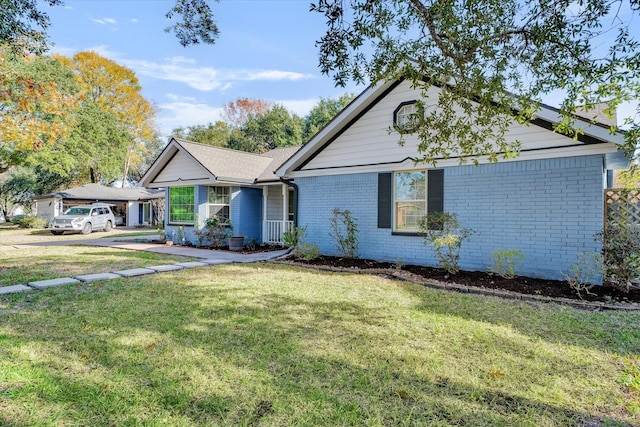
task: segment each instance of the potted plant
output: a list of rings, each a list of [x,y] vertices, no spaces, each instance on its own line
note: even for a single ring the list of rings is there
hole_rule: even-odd
[[[229,250],[234,251],[240,251],[243,249],[244,243],[244,236],[231,236],[233,237],[229,237]]]

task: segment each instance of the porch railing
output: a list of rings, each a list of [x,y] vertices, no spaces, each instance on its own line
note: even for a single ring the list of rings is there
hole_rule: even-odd
[[[293,226],[293,221],[271,220],[263,220],[263,242],[269,244],[283,244],[283,233]]]

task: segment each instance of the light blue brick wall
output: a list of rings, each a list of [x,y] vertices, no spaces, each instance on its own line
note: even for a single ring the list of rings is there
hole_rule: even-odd
[[[525,255],[524,264],[519,273],[529,276],[562,279],[561,271],[568,272],[569,266],[577,261],[578,252],[599,251],[599,246],[592,236],[601,229],[603,222],[603,165],[601,156],[584,156],[570,158],[512,162],[474,166],[459,166],[445,168],[444,206],[446,211],[457,213],[462,226],[472,228],[476,233],[463,245],[460,263],[464,270],[486,270],[491,261],[492,252],[497,249],[518,249]],[[390,229],[377,229],[377,173],[369,173],[295,179],[299,187],[299,225],[308,227],[307,240],[318,245],[322,253],[338,255],[329,233],[329,223],[332,208],[349,209],[358,220],[361,257],[394,262],[400,259],[405,263],[435,265],[436,261],[431,248],[425,246],[422,238],[414,236],[393,236]]]
[[[234,188],[231,210],[231,219],[233,227],[233,235],[245,235],[245,241],[249,239],[254,239],[261,242],[262,222],[262,189],[246,188]]]
[[[262,212],[262,190],[258,189],[239,187],[232,187],[231,206],[231,219],[234,234],[247,236],[247,238],[253,238],[259,241],[261,236]],[[207,211],[208,191],[207,186],[195,186],[195,205],[198,222],[198,226],[201,230],[208,215]],[[199,241],[195,233],[196,228],[192,225],[184,225],[184,230],[186,239],[194,244]],[[177,234],[178,225],[168,225],[168,213],[167,211],[165,229],[167,234],[167,238],[172,239],[175,231]],[[169,200],[169,190],[167,189],[165,195],[167,200]]]

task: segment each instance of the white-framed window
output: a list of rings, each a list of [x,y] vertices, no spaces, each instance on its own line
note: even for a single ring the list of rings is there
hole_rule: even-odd
[[[394,172],[393,186],[394,202],[393,208],[394,226],[394,231],[405,232],[418,232],[420,222],[427,213],[427,186],[426,171],[404,171]]]
[[[393,119],[393,123],[396,128],[400,130],[409,130],[413,128],[419,111],[416,101],[407,101],[409,102],[404,102],[399,105],[394,112]]]
[[[208,217],[215,216],[219,217],[224,222],[229,222],[230,220],[231,187],[215,186],[210,186],[208,189],[208,202],[207,200]]]
[[[176,224],[193,224],[195,217],[195,190],[193,186],[187,187],[171,187],[169,190],[169,222]]]

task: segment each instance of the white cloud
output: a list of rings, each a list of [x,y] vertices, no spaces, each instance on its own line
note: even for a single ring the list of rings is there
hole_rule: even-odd
[[[106,25],[109,24],[113,25],[117,24],[117,20],[113,18],[108,18],[98,19],[90,18],[91,21],[98,24],[102,25]]]
[[[307,115],[311,110],[320,100],[320,98],[311,98],[313,99],[295,100],[285,100],[275,101],[275,103],[283,105],[285,108],[301,117]]]
[[[169,81],[181,82],[195,89],[206,92],[214,90],[224,91],[238,81],[275,81],[286,80],[293,81],[316,78],[314,75],[280,70],[246,69],[219,69],[211,67],[197,67],[193,59],[178,56],[165,59],[165,63],[140,60],[129,60],[123,59],[119,60],[138,74]]]
[[[184,101],[191,98],[186,98],[181,100],[176,96],[172,96],[176,101],[159,105],[159,113],[156,121],[158,128],[162,135],[166,136],[170,136],[172,130],[178,127],[185,127],[193,125],[201,125],[217,121],[221,119],[222,108],[211,106],[203,103],[189,102]]]
[[[127,21],[130,23],[137,23],[140,21],[136,18],[132,18]]]
[[[195,59],[183,56],[164,57],[163,62],[129,59],[116,52],[109,50],[109,45],[98,45],[84,50],[90,50],[115,61],[131,69],[138,75],[142,75],[157,79],[183,83],[192,88],[205,92],[216,90],[225,91],[238,81],[295,81],[318,78],[315,75],[289,71],[257,69],[219,69],[211,67],[198,67]],[[71,50],[57,47],[56,51],[69,55]]]

